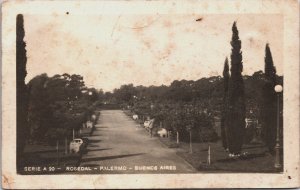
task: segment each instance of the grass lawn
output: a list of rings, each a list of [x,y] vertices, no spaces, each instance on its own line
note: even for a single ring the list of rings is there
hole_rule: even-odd
[[[79,155],[80,154],[65,154],[65,149],[64,145],[61,144],[59,147],[59,151],[57,153],[56,146],[42,145],[27,145],[24,152],[24,155],[27,159],[27,164],[34,165],[40,165],[53,166],[57,166],[57,157],[59,157],[59,165],[65,165],[63,164],[69,165],[73,165],[73,158],[78,159]]]
[[[193,153],[189,153],[189,143],[181,142],[177,150],[177,154],[191,164],[195,168],[200,172],[202,171],[209,172],[272,172],[281,172],[274,168],[274,163],[275,157],[268,153],[266,148],[263,143],[247,144],[243,146],[243,152],[247,154],[239,158],[230,158],[227,152],[223,149],[220,139],[218,142],[212,143],[192,143]],[[176,141],[165,138],[160,138],[160,141],[164,143],[167,147],[172,148],[176,147]],[[209,166],[207,161],[208,157],[208,148],[210,146],[211,159],[211,163]]]
[[[22,174],[46,174],[49,172],[26,172],[24,171],[24,167],[33,167],[37,166],[42,167],[59,167],[63,168],[67,166],[77,166],[80,164],[81,156],[80,154],[65,154],[64,146],[62,145],[59,146],[59,151],[57,154],[56,146],[52,146],[40,144],[38,145],[26,145],[22,159],[23,163],[23,167],[19,169],[19,173]],[[58,172],[60,171],[55,171]],[[53,173],[55,172],[50,172]]]
[[[20,170],[21,175],[22,174],[34,174],[36,173],[41,174],[37,172],[25,172],[23,171],[24,167],[28,167],[37,166],[44,167],[44,166],[48,167],[50,166],[63,168],[67,166],[79,166],[81,159],[81,154],[77,153],[72,153],[65,154],[65,146],[64,142],[60,142],[59,147],[59,151],[57,152],[56,146],[52,146],[47,144],[38,143],[40,144],[28,144],[26,145],[24,150],[24,154],[22,158],[23,166]],[[80,136],[84,137],[85,136],[90,136],[92,132],[91,128],[84,128],[79,135]],[[47,172],[42,172],[42,174],[47,174]],[[68,144],[69,146],[70,140],[70,139],[69,139]],[[61,170],[64,171],[64,169]]]
[[[176,154],[181,157],[189,163],[196,169],[200,172],[244,172],[263,173],[278,172],[282,172],[282,169],[278,170],[274,168],[275,157],[269,153],[267,147],[262,143],[256,143],[244,144],[242,149],[242,153],[247,153],[239,158],[230,158],[228,154],[222,146],[222,143],[220,139],[216,142],[194,143],[192,145],[192,153],[190,153],[190,147],[189,143],[184,142],[180,142],[178,146],[175,139],[163,138],[158,137],[160,141],[164,144],[166,148],[172,148],[176,149]],[[208,157],[208,148],[210,145],[211,163],[209,166],[207,161]],[[131,117],[130,111],[124,111],[125,114]],[[136,122],[139,123],[139,121]]]

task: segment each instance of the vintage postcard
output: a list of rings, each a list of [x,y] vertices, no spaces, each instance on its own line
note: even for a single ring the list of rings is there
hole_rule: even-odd
[[[236,0],[191,0],[187,1],[159,0],[66,1],[16,0],[2,3],[2,187],[9,189],[64,189],[79,188],[83,189],[158,188],[257,188],[299,187],[299,3],[295,0]]]

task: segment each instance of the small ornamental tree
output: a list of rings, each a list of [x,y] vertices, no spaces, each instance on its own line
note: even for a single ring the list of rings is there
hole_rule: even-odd
[[[271,52],[269,46],[269,44],[266,44],[265,53],[265,83],[263,87],[263,101],[261,105],[261,115],[263,130],[263,138],[270,152],[274,150],[276,138],[276,119],[277,115],[276,106],[276,93],[274,89],[274,88],[276,84],[276,70],[274,66]]]
[[[225,150],[226,149],[228,148],[227,130],[227,126],[225,124],[226,115],[227,111],[227,104],[228,88],[228,84],[230,75],[229,73],[228,58],[226,57],[224,65],[223,75],[224,81],[224,87],[223,104],[222,110],[221,123],[221,130],[222,144]]]
[[[229,79],[228,94],[228,108],[226,120],[226,124],[225,124],[228,128],[228,144],[229,152],[233,154],[239,154],[242,148],[243,140],[245,129],[245,105],[244,84],[242,76],[243,66],[242,62],[241,41],[239,38],[238,30],[236,26],[236,22],[234,22],[232,28],[232,33],[233,31],[231,43],[232,48],[231,57],[231,75]]]

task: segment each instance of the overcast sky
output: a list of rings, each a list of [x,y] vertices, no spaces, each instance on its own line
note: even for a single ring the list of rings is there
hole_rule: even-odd
[[[230,61],[231,48],[230,43],[232,33],[231,28],[234,21],[236,21],[242,43],[244,70],[243,74],[251,75],[255,72],[264,68],[265,43],[269,42],[274,62],[278,74],[282,74],[283,20],[280,15],[182,15],[90,15],[85,16],[81,15],[67,14],[63,15],[24,15],[26,49],[28,58],[27,65],[27,82],[34,77],[42,73],[46,73],[50,76],[66,73],[82,75],[87,86],[109,91],[119,87],[123,84],[133,83],[135,85],[154,85],[169,84],[174,80],[197,80],[203,77],[222,75],[224,60],[227,55]],[[201,21],[195,22],[199,17]]]

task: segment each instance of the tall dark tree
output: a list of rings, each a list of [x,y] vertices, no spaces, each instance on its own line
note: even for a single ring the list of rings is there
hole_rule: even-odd
[[[276,69],[274,66],[272,56],[270,49],[269,44],[266,44],[265,53],[265,83],[263,87],[263,99],[261,111],[261,116],[263,128],[263,136],[266,144],[269,149],[270,152],[273,152],[275,146],[276,136],[276,122],[275,118],[277,117],[276,113],[276,93],[274,90],[274,88],[276,84]]]
[[[276,83],[276,69],[273,63],[273,60],[270,48],[268,43],[267,42],[265,49],[265,75],[267,79],[269,79],[272,83],[273,81],[274,87]]]
[[[227,107],[228,87],[229,78],[230,76],[229,71],[228,58],[226,57],[224,65],[223,75],[224,81],[224,87],[223,104],[222,110],[221,123],[221,132],[222,142],[224,149],[227,149],[228,147],[227,130],[227,126],[225,124],[226,115],[227,111]]]
[[[16,137],[17,145],[17,167],[19,168],[21,164],[21,159],[22,155],[25,145],[26,139],[29,133],[27,120],[28,112],[28,92],[27,87],[25,83],[25,78],[27,74],[26,67],[27,58],[26,55],[26,44],[24,41],[25,32],[24,29],[24,24],[23,15],[18,14],[16,20],[16,81],[17,103],[16,101],[17,107],[17,139]]]
[[[243,67],[242,58],[241,45],[241,41],[239,38],[239,34],[238,30],[236,26],[236,22],[234,22],[232,28],[232,33],[233,31],[231,43],[232,48],[231,57],[231,75],[229,79],[228,94],[228,109],[226,121],[226,126],[228,126],[228,144],[229,152],[233,154],[239,154],[242,148],[243,140],[245,129],[245,103],[244,84],[242,76]]]

